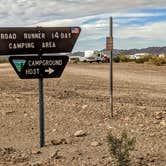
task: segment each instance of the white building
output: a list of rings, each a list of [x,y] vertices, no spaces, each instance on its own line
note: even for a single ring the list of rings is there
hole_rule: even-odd
[[[139,59],[143,56],[146,56],[150,54],[148,53],[135,53],[137,54],[129,55],[128,54],[129,59]]]
[[[163,58],[166,57],[166,54],[162,53],[163,54],[160,54],[157,56]]]

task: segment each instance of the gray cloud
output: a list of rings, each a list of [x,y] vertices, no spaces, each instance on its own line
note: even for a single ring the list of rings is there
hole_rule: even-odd
[[[115,45],[117,48],[132,47],[145,45],[149,42],[152,45],[154,40],[159,41],[163,41],[159,43],[164,43],[165,39],[165,28],[160,29],[161,25],[166,28],[166,23],[160,23],[148,25],[133,27],[132,31],[126,24],[132,21],[155,15],[163,15],[163,13],[140,13],[128,12],[128,10],[133,9],[141,9],[154,8],[152,9],[162,8],[166,9],[166,4],[165,0],[111,0],[86,0],[82,1],[78,0],[1,0],[0,7],[0,27],[15,26],[72,26],[76,25],[82,27],[82,31],[79,39],[75,47],[78,51],[81,47],[84,50],[88,49],[92,49],[103,48],[105,44],[102,38],[108,34],[108,19],[111,14],[114,18],[123,17],[123,18],[114,20],[115,33]],[[141,35],[141,39],[137,38]],[[132,37],[136,37],[133,41]],[[150,35],[154,38],[149,38]],[[154,33],[157,31],[159,33]],[[144,41],[142,43],[139,41]],[[146,29],[148,26],[148,30]]]
[[[166,7],[166,3],[165,0],[134,0],[136,1],[128,0],[93,0],[86,0],[82,1],[76,0],[41,0],[14,0],[16,1],[10,0],[1,0],[0,9],[0,26],[17,26],[32,25],[37,23],[46,21],[51,20],[62,19],[66,19],[78,17],[83,17],[98,14],[107,13],[111,13],[117,11],[121,11],[129,9],[142,8],[153,8],[151,7],[157,8]]]

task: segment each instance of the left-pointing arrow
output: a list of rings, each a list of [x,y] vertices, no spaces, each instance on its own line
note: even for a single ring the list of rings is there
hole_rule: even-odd
[[[44,69],[46,70],[44,71],[48,73],[51,74],[55,71],[53,69],[49,67],[48,69]]]

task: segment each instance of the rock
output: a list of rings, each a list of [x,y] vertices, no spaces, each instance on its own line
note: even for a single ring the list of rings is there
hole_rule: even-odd
[[[96,147],[96,146],[100,146],[102,144],[96,141],[92,141],[94,142],[91,142],[91,146]]]
[[[99,123],[98,125],[99,127],[103,126],[103,123]]]
[[[139,124],[139,127],[142,127],[140,128],[144,127],[144,124]]]
[[[113,130],[115,128],[109,125],[108,125],[105,127],[109,130],[112,129]]]
[[[34,149],[33,149],[31,153],[34,154],[41,154],[41,153],[40,149],[36,149],[38,148]]]
[[[128,122],[129,121],[129,117],[125,117],[123,120],[124,122]]]
[[[20,98],[16,98],[16,102],[19,103],[20,102]]]
[[[61,144],[61,140],[51,140],[51,144],[54,145],[60,145]]]
[[[66,141],[67,144],[72,144],[73,143],[73,139],[71,138],[67,138]]]
[[[29,157],[28,154],[24,153],[22,153],[21,156],[24,160],[25,159]]]
[[[26,113],[24,113],[24,117],[27,117],[29,115]]]
[[[8,111],[4,114],[7,115],[11,114],[16,112],[13,110],[9,111]]]
[[[52,145],[54,145],[67,144],[68,143],[66,139],[65,138],[61,138],[63,139],[57,140],[53,139],[55,140],[51,140]]]
[[[83,109],[87,108],[89,106],[87,105],[83,105],[82,108]]]
[[[154,122],[153,120],[153,124],[159,124],[159,121],[155,120]]]
[[[146,107],[144,106],[141,107],[143,108],[141,109],[146,110]]]
[[[8,148],[3,148],[4,153],[7,154],[12,154],[16,153],[16,150],[12,147],[6,147]]]
[[[68,140],[67,140],[64,138],[62,138],[61,141],[62,144],[68,144]]]
[[[160,124],[161,125],[165,127],[166,126],[166,122],[165,121],[161,121]]]
[[[155,137],[157,135],[154,133],[150,133],[149,136],[151,137]]]
[[[6,126],[4,125],[3,123],[0,127],[2,128]]]
[[[154,116],[155,116],[155,119],[160,120],[164,117],[163,116],[162,112],[156,112]]]
[[[56,132],[56,129],[53,129],[52,132]]]
[[[56,150],[56,151],[52,153],[51,158],[54,159],[59,159],[63,157],[59,155],[59,150]]]
[[[35,163],[31,163],[28,165],[33,166],[42,166],[42,163],[40,162],[33,162]]]
[[[74,135],[76,137],[82,137],[87,135],[83,130],[79,130],[75,132]]]

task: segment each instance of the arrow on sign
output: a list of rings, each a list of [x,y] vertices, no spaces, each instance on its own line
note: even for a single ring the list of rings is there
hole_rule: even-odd
[[[50,74],[51,74],[55,71],[53,69],[49,67],[49,69],[45,69],[45,72],[49,73]]]

